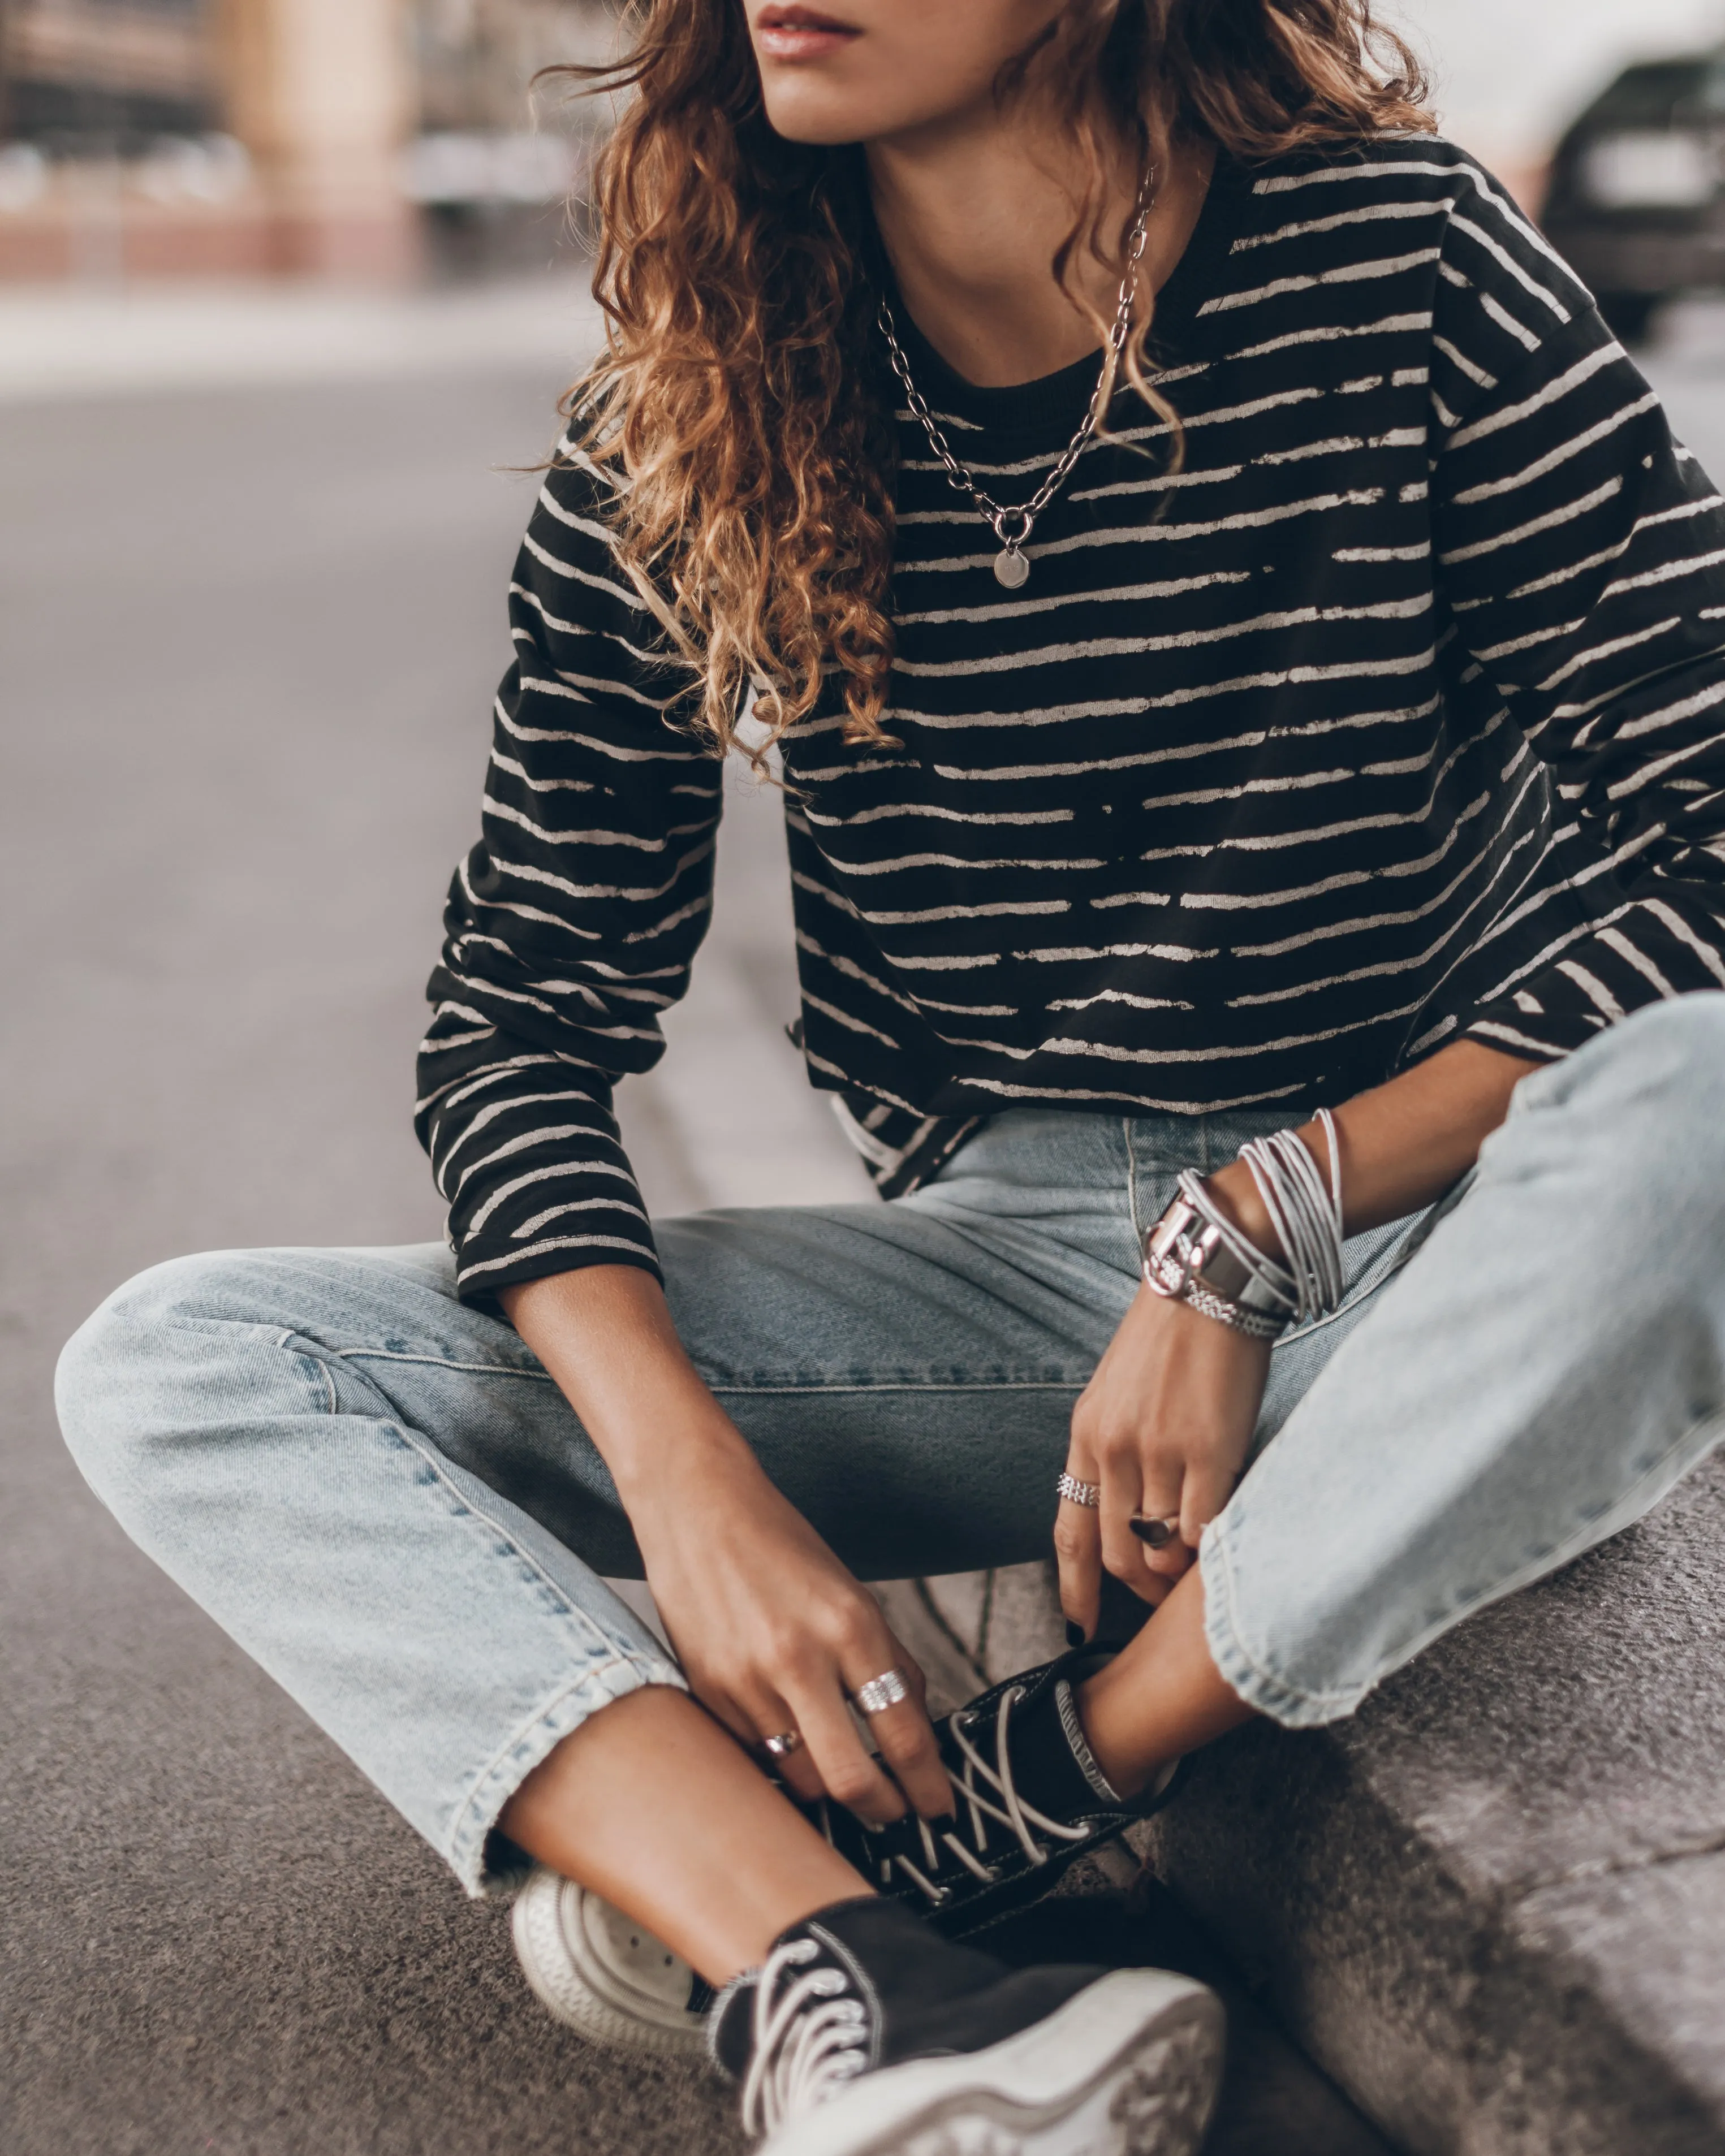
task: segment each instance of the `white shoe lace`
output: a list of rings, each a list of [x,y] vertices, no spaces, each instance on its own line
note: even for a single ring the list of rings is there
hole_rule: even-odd
[[[1038,1841],[1034,1830],[1059,1841],[1084,1841],[1093,1830],[1054,1820],[1029,1804],[1016,1790],[1008,1742],[1010,1711],[1025,1695],[1023,1686],[1013,1686],[1001,1694],[994,1727],[994,1760],[988,1762],[969,1734],[982,1717],[966,1712],[953,1713],[948,1726],[965,1763],[954,1784],[968,1812],[973,1850],[949,1830],[937,1835],[927,1820],[916,1819],[927,1871],[901,1852],[881,1863],[882,1884],[889,1883],[895,1865],[906,1874],[934,1907],[946,1902],[952,1890],[930,1876],[942,1869],[943,1849],[981,1881],[992,1884],[1000,1876],[999,1864],[989,1861],[988,1820],[1014,1835],[1026,1861],[1034,1866],[1046,1863],[1053,1852]]]
[[[751,2054],[742,2090],[741,2108],[743,2129],[752,2136],[766,2136],[787,2120],[826,2102],[867,2065],[867,2016],[841,1971],[829,1967],[795,1974],[820,1951],[814,1941],[800,1938],[777,1948],[764,1964],[754,1986]]]

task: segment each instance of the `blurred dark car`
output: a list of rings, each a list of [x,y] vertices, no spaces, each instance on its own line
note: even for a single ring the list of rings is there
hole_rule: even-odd
[[[1609,324],[1625,341],[1640,339],[1660,305],[1682,292],[1725,289],[1725,50],[1637,64],[1625,69],[1575,121],[1558,146],[1542,222],[1548,236],[1594,291]]]

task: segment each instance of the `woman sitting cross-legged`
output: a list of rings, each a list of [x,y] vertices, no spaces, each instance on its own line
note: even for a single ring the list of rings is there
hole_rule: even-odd
[[[516,659],[498,699],[482,834],[451,887],[418,1113],[449,1215],[449,1247],[230,1252],[162,1265],[117,1291],[69,1346],[60,1381],[65,1433],[90,1481],[135,1537],[329,1731],[476,1892],[519,1880],[516,1940],[541,1994],[590,2033],[645,2051],[705,2040],[774,2151],[1184,2151],[1201,2136],[1218,2071],[1219,2010],[1202,1987],[1157,1971],[1005,1965],[988,1937],[1087,1849],[1177,1794],[1179,1759],[1248,1717],[1325,1723],[1461,1619],[1639,1518],[1720,1435],[1725,1294],[1725,508],[1575,280],[1486,172],[1427,129],[1411,64],[1340,0],[649,0],[598,184],[606,346],[578,388],[511,587]],[[747,709],[781,760],[810,1081],[830,1093],[887,1202],[717,1212],[648,1224],[611,1112],[614,1083],[652,1065],[707,921],[722,766]],[[1053,1540],[1072,1650],[937,1723],[865,1581],[1028,1561]],[[1124,1645],[1098,1630],[1105,1573],[1154,1613]],[[603,1584],[645,1574],[674,1652]]]

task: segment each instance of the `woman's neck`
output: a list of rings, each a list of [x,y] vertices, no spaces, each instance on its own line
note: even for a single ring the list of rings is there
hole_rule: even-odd
[[[1096,328],[1055,286],[1049,265],[1072,224],[1078,187],[1070,146],[1062,141],[1039,144],[1024,111],[1000,111],[991,105],[965,124],[869,144],[867,159],[876,219],[905,304],[922,333],[959,376],[981,387],[1009,387],[1050,375],[1099,348]],[[1214,161],[1207,146],[1176,150],[1158,182],[1142,263],[1150,289],[1158,289],[1178,262],[1200,212]],[[1114,316],[1118,279],[1081,244],[1074,249],[1068,283],[1105,321]],[[1132,159],[1123,145],[1117,157],[1103,229],[1111,239],[1131,223],[1139,182]]]

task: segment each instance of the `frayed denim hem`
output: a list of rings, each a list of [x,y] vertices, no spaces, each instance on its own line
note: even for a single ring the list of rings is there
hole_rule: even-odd
[[[1225,1516],[1206,1527],[1200,1543],[1199,1566],[1204,1588],[1205,1636],[1213,1659],[1222,1678],[1250,1708],[1287,1727],[1317,1727],[1351,1716],[1372,1687],[1368,1685],[1330,1694],[1313,1694],[1293,1685],[1254,1659],[1241,1639],[1236,1603],[1235,1573],[1230,1553]]]
[[[441,1851],[469,1895],[476,1898],[512,1892],[521,1883],[519,1868],[501,1869],[495,1862],[495,1835],[500,1815],[526,1779],[562,1740],[604,1707],[644,1686],[658,1685],[687,1691],[686,1679],[670,1661],[619,1654],[612,1661],[586,1670],[559,1691],[509,1739],[503,1749],[483,1768],[457,1815],[447,1846]]]
[[[1225,1512],[1205,1528],[1199,1550],[1204,1591],[1206,1641],[1219,1674],[1245,1704],[1286,1727],[1317,1727],[1350,1717],[1379,1683],[1412,1661],[1462,1620],[1550,1574],[1640,1521],[1725,1439],[1725,1410],[1702,1414],[1640,1470],[1614,1500],[1590,1510],[1553,1541],[1538,1548],[1485,1587],[1474,1589],[1383,1650],[1369,1677],[1348,1688],[1317,1692],[1296,1686],[1256,1659],[1245,1645],[1238,1605],[1236,1568],[1231,1548],[1232,1524]]]

